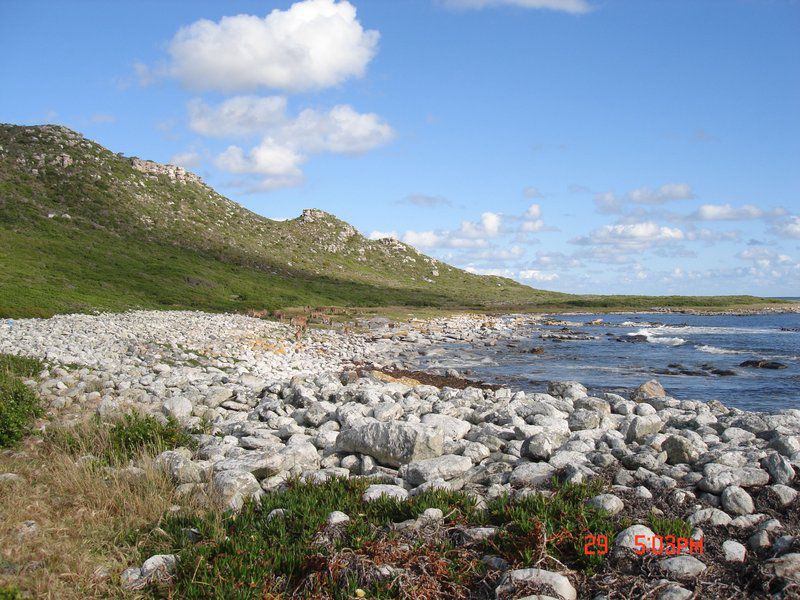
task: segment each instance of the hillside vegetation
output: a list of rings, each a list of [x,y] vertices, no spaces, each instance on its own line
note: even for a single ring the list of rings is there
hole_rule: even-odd
[[[505,278],[475,275],[433,259],[396,240],[368,240],[348,224],[321,210],[307,209],[296,220],[274,221],[256,214],[215,192],[196,176],[178,167],[118,155],[66,128],[52,125],[27,127],[0,124],[0,317],[47,316],[57,313],[138,308],[186,308],[225,311],[325,304],[360,306],[428,306],[494,309],[509,308],[603,308],[678,305],[724,306],[762,301],[754,297],[694,298],[586,297],[536,290]]]

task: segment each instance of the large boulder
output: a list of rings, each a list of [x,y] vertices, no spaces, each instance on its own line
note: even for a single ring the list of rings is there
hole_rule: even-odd
[[[368,422],[341,431],[336,441],[336,449],[340,452],[366,454],[376,459],[379,463],[396,467],[412,462],[443,455],[443,434],[441,430],[419,424],[400,422]]]
[[[637,416],[631,421],[627,430],[626,439],[628,443],[640,441],[647,436],[660,432],[664,425],[663,421],[655,414],[643,416]]]
[[[672,465],[681,464],[693,464],[698,460],[700,453],[696,445],[684,436],[670,435],[662,444],[662,450],[667,453],[667,462]]]
[[[232,470],[230,471],[222,471],[215,474],[212,479],[212,492],[224,507],[233,511],[237,511],[241,509],[245,500],[251,497],[258,497],[263,493],[259,483],[253,474],[245,471],[240,471]]]
[[[472,466],[472,462],[468,457],[456,455],[443,455],[443,456],[410,463],[402,467],[399,475],[412,485],[418,485],[436,479],[449,480],[459,476],[469,470]]]
[[[423,424],[431,427],[441,429],[445,437],[457,440],[462,438],[470,431],[471,425],[469,422],[451,416],[435,413],[424,414],[421,420]]]
[[[648,398],[661,398],[666,397],[666,392],[661,384],[657,380],[653,379],[642,384],[633,392],[631,399],[637,402],[640,402]]]

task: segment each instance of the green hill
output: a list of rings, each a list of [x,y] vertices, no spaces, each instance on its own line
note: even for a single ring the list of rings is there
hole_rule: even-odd
[[[47,316],[55,313],[138,308],[192,308],[210,310],[238,310],[326,304],[366,306],[400,305],[498,308],[514,306],[592,307],[667,304],[656,298],[632,299],[575,296],[537,290],[505,278],[474,275],[426,256],[396,240],[368,240],[348,224],[322,211],[310,209],[294,220],[274,221],[258,215],[215,192],[196,176],[178,167],[118,155],[62,126],[26,126],[0,125],[0,316]],[[750,303],[759,300],[748,297],[737,300]]]

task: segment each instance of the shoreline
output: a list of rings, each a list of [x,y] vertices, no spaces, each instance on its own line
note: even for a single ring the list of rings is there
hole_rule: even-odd
[[[324,486],[343,478],[360,486],[361,502],[413,501],[433,493],[465,494],[482,510],[504,500],[525,505],[526,498],[558,498],[563,485],[596,491],[581,501],[603,512],[613,537],[611,554],[596,573],[582,572],[577,554],[568,564],[547,559],[543,574],[523,559],[487,554],[486,539],[510,534],[509,525],[447,525],[460,531],[462,551],[495,565],[486,577],[498,594],[555,579],[585,598],[604,591],[603,577],[629,577],[629,584],[649,593],[668,588],[681,599],[693,593],[708,597],[785,593],[788,599],[800,578],[800,409],[753,412],[726,407],[723,403],[673,399],[657,381],[647,381],[625,396],[607,392],[594,395],[576,381],[550,381],[545,392],[525,392],[505,386],[472,386],[457,373],[428,379],[409,368],[406,353],[437,351],[435,340],[513,332],[513,319],[528,320],[529,315],[510,315],[508,324],[488,317],[460,316],[401,324],[373,317],[364,333],[312,328],[299,343],[288,325],[238,315],[185,312],[144,311],[93,316],[64,315],[48,320],[19,320],[11,327],[0,322],[0,352],[26,353],[52,362],[33,385],[48,405],[50,422],[81,422],[91,414],[111,423],[130,410],[175,419],[194,434],[198,447],[164,451],[154,464],[172,480],[181,497],[250,515],[251,502],[288,494],[295,479]],[[685,526],[685,539],[704,540],[704,555],[638,556],[633,538],[650,540],[666,534],[665,521]],[[122,574],[123,586],[134,589],[154,583],[145,568],[134,565]],[[418,516],[414,530],[425,531]]]

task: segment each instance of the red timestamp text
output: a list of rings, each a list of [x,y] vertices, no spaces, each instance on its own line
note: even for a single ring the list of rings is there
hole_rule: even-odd
[[[703,554],[703,538],[695,539],[670,535],[664,536],[656,535],[652,536],[638,535],[634,537],[634,545],[633,552],[638,555],[648,554],[660,555]],[[608,536],[603,534],[585,534],[584,555],[606,555],[609,550]]]

